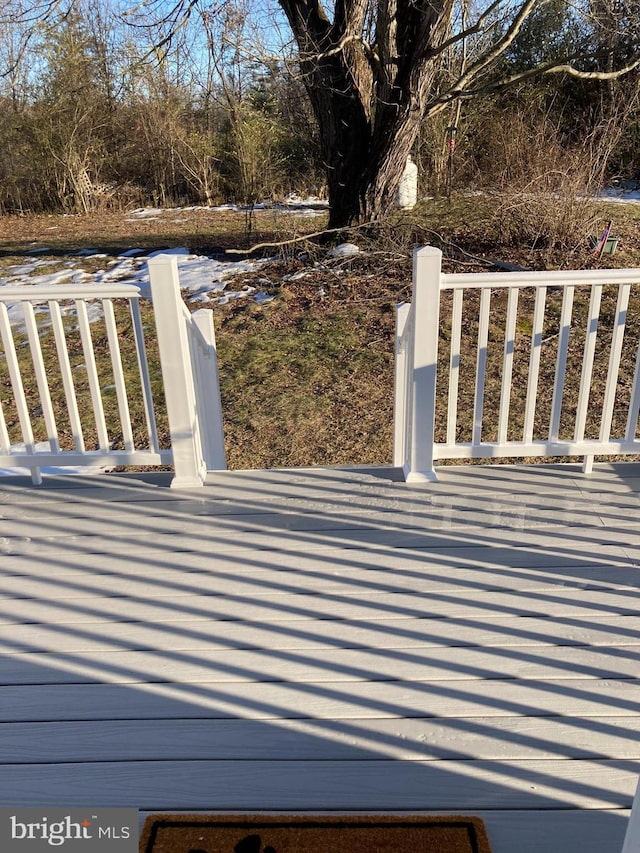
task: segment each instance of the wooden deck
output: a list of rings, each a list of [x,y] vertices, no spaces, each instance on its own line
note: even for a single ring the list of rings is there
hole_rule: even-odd
[[[439,484],[409,489],[392,469],[325,469],[215,474],[204,489],[183,492],[167,489],[167,474],[52,478],[36,489],[21,480],[0,480],[0,805],[133,806],[142,810],[426,812],[474,813],[485,817],[494,853],[619,853],[640,768],[640,464],[600,465],[586,478],[576,466],[442,468]]]

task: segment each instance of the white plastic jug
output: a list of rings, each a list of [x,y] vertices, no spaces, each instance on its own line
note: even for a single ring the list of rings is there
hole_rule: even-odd
[[[418,166],[413,162],[411,155],[408,155],[407,162],[399,186],[397,194],[396,203],[397,207],[401,209],[410,209],[414,207],[417,201]]]

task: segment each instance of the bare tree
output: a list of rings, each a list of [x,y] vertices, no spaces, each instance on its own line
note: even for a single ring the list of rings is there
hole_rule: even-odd
[[[606,48],[583,49],[510,74],[492,75],[502,56],[516,40],[525,23],[548,0],[493,0],[475,7],[475,14],[461,15],[457,0],[337,0],[325,8],[320,0],[279,0],[298,44],[301,71],[320,130],[320,143],[326,167],[331,214],[329,227],[340,227],[364,220],[375,221],[389,214],[407,158],[423,123],[455,101],[460,102],[492,89],[498,89],[535,76],[559,73],[590,79],[610,79],[639,67],[640,59],[630,59],[620,67],[610,64]],[[442,60],[453,46],[461,51],[465,43],[472,47],[453,80],[440,74]]]
[[[247,27],[266,12],[261,0],[144,0],[132,5],[127,19],[138,28],[135,42],[154,65],[162,66],[165,90],[136,90],[135,98],[171,105],[172,92],[180,92],[175,112],[176,138],[186,140],[180,151],[171,141],[169,186],[182,166],[188,172],[186,182],[210,199],[215,191],[216,146],[202,144],[201,134],[212,136],[210,103],[226,115],[233,139],[232,154],[239,166],[236,177],[252,198],[283,160],[271,139],[279,123],[267,111],[252,104],[249,88],[255,78],[253,62],[265,64],[265,53],[278,54],[292,34],[296,45],[295,67],[309,97],[318,128],[318,144],[326,170],[332,228],[385,218],[393,207],[400,178],[422,126],[439,114],[455,126],[462,102],[543,75],[557,74],[596,81],[611,80],[640,67],[638,44],[640,37],[634,0],[429,0],[270,0],[280,16],[262,44]],[[96,87],[105,99],[103,114],[121,109],[127,86],[110,67],[114,46],[101,35],[104,25],[94,13],[89,38]],[[0,22],[20,22],[25,39],[37,29],[35,22],[66,20],[80,0],[51,0],[0,0]],[[509,57],[540,14],[552,20],[558,8],[560,28],[576,30],[576,39],[544,39],[542,50],[520,51],[520,65]],[[180,131],[184,112],[193,112],[195,70],[207,79],[200,87],[205,119],[192,141]],[[92,142],[89,159],[83,155],[78,161],[91,177],[98,176],[97,136],[104,142],[109,135],[101,130],[98,135],[75,134]],[[291,29],[283,42],[273,35],[285,19]],[[174,136],[163,131],[160,143]]]

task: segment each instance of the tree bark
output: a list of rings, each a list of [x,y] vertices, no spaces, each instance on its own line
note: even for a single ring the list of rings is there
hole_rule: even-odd
[[[366,186],[362,183],[363,171],[371,156],[371,125],[365,110],[356,93],[349,91],[344,79],[339,82],[340,69],[334,69],[332,87],[323,86],[309,91],[319,129],[321,149],[324,155],[330,210],[329,228],[337,228],[349,225],[359,220],[364,212]]]
[[[317,0],[279,0],[298,43],[301,70],[319,128],[321,148],[325,163],[330,209],[329,228],[345,227],[363,221],[376,221],[387,217],[394,207],[398,187],[410,152],[418,134],[435,79],[436,57],[429,52],[447,35],[454,0],[379,0],[376,6],[376,20],[373,44],[366,42],[367,17],[372,11],[371,0],[335,0],[333,18],[331,22]]]
[[[331,212],[329,226],[335,228],[385,218],[392,210],[406,160],[423,122],[455,100],[468,99],[487,91],[513,85],[520,80],[551,73],[565,73],[581,79],[613,79],[640,66],[640,59],[635,52],[626,65],[614,71],[610,62],[607,71],[575,68],[574,61],[586,58],[590,53],[572,55],[517,73],[489,80],[486,76],[521,33],[523,25],[547,0],[493,0],[479,7],[471,24],[463,14],[461,28],[452,32],[456,0],[335,0],[326,7],[333,12],[330,19],[320,0],[279,0],[296,39],[303,78],[320,130],[320,144],[326,167]],[[443,56],[459,48],[469,36],[474,37],[479,48],[471,63],[464,61],[457,71],[450,65],[447,83],[441,75]]]

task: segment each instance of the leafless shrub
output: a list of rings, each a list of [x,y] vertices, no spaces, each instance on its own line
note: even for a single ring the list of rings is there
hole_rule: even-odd
[[[549,117],[542,115],[533,120],[525,112],[515,112],[507,123],[494,127],[492,143],[494,155],[493,184],[490,191],[496,194],[497,201],[491,224],[504,243],[537,249],[558,249],[573,250],[586,243],[594,222],[592,198],[603,185],[608,161],[624,130],[624,118],[614,113],[603,120],[577,143],[569,144]]]

